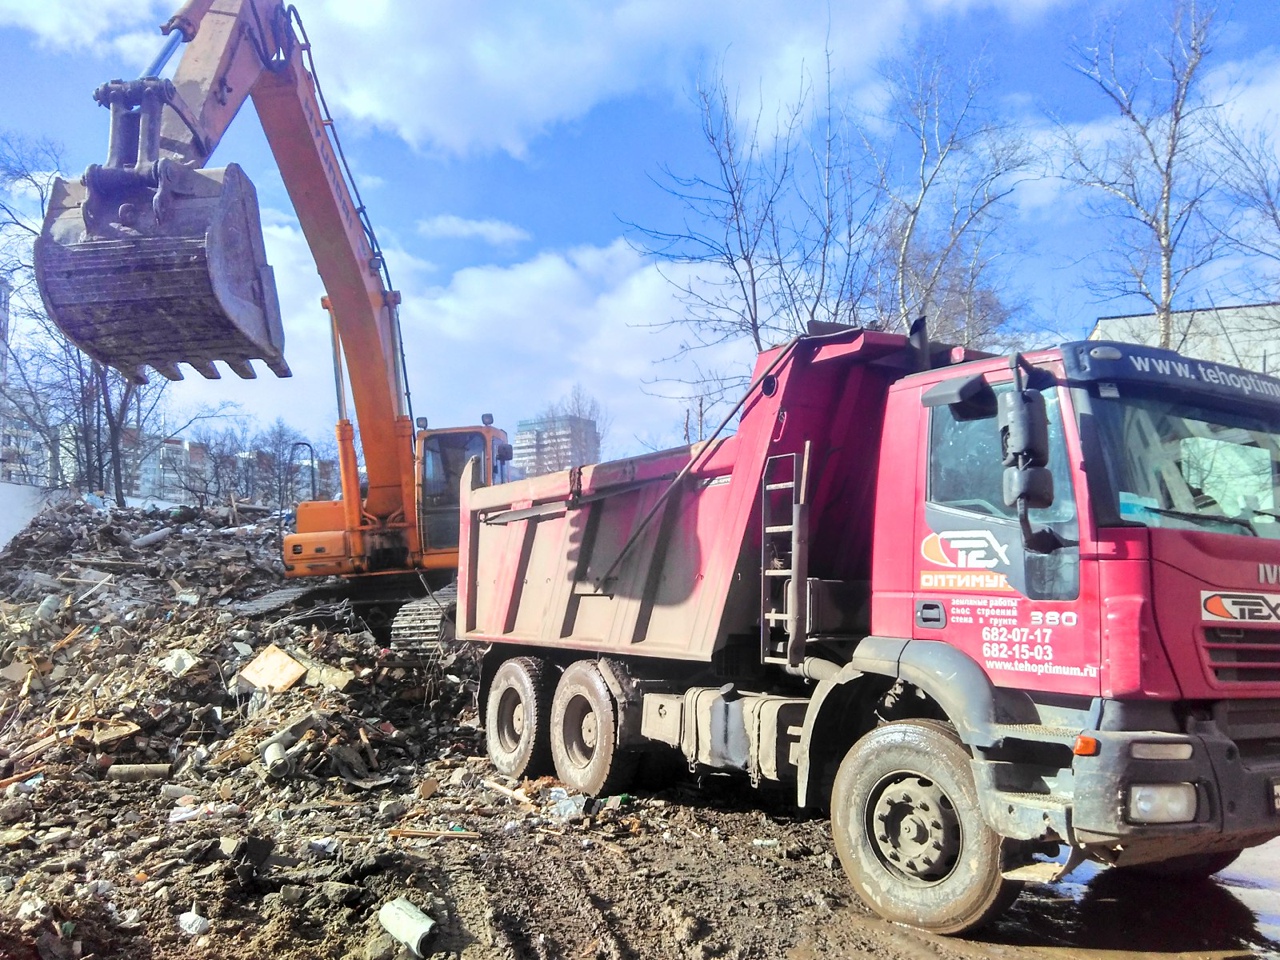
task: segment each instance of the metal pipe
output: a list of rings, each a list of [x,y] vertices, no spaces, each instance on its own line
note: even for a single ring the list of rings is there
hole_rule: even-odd
[[[385,930],[397,941],[407,946],[415,957],[426,957],[436,922],[405,897],[400,897],[383,905],[379,910],[378,919]]]
[[[183,32],[174,29],[168,36],[163,46],[155,58],[142,73],[139,79],[156,78],[185,38]]]
[[[329,297],[325,296],[322,300],[322,306],[330,315],[332,336],[334,373],[338,411],[338,421],[348,420],[345,386],[345,381],[343,369],[341,340],[334,311]]]
[[[805,657],[799,665],[793,666],[789,664],[784,667],[787,673],[802,677],[819,682],[836,677],[842,669],[841,665],[816,657]]]
[[[137,157],[138,133],[137,118],[117,96],[110,101],[109,108],[111,117],[108,149],[107,166],[116,169],[131,167],[136,163]]]
[[[159,148],[163,110],[165,105],[159,89],[152,87],[144,91],[139,112],[138,155],[135,159],[136,168],[141,172],[149,171],[151,166],[159,157]]]

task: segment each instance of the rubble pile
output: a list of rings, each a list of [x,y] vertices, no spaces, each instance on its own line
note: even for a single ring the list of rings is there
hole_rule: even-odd
[[[218,513],[110,511],[73,501],[46,510],[0,556],[0,960],[251,956],[365,958],[411,957],[415,948],[443,956],[745,956],[731,918],[755,911],[707,854],[717,846],[733,854],[764,889],[813,866],[822,877],[770,902],[835,903],[841,889],[820,823],[772,821],[728,789],[722,810],[704,796],[685,806],[677,793],[589,800],[548,779],[520,784],[501,779],[488,765],[474,709],[475,661],[457,653],[415,669],[395,659],[345,600],[310,608],[274,607],[263,596],[281,588],[278,521]],[[775,924],[746,939],[783,947],[791,935]]]
[[[274,908],[349,908],[366,896],[359,882],[403,859],[394,851],[352,837],[350,824],[367,833],[410,815],[410,805],[374,791],[411,792],[428,743],[435,762],[453,753],[476,754],[476,730],[455,723],[456,702],[471,700],[467,681],[438,673],[425,685],[380,664],[378,643],[346,606],[327,613],[328,625],[297,623],[298,615],[246,616],[247,601],[280,586],[278,522],[240,522],[224,513],[105,511],[77,501],[42,513],[0,556],[0,859],[0,955],[25,943],[40,958],[124,954],[139,935],[151,946],[173,940],[165,955],[211,932],[229,884],[242,894],[229,902],[258,901],[265,920]],[[257,923],[222,924],[225,933]],[[442,680],[455,695],[440,696]]]

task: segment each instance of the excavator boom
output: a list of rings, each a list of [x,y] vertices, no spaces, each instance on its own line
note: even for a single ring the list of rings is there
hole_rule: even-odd
[[[190,0],[160,29],[170,37],[165,52],[141,79],[103,84],[94,96],[112,117],[106,163],[91,166],[79,180],[58,179],[36,247],[36,276],[49,316],[88,355],[142,382],[149,367],[171,379],[181,379],[183,362],[206,377],[219,377],[218,362],[244,377],[253,377],[255,359],[280,376],[289,376],[274,276],[267,262],[256,192],[238,165],[203,169],[226,130],[250,96],[327,293],[322,303],[333,323],[339,408],[338,436],[342,501],[306,504],[299,512],[298,531],[286,546],[290,575],[351,574],[414,570],[426,564],[415,504],[414,432],[405,408],[397,315],[398,294],[390,289],[375,238],[353,195],[312,70],[308,43],[297,12],[276,0]],[[183,52],[172,80],[160,78],[162,59],[181,45]],[[354,425],[347,413],[348,390],[358,425],[365,475],[358,468]]]

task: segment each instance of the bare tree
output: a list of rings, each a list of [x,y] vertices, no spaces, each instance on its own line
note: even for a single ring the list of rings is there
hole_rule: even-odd
[[[1274,118],[1251,129],[1232,124],[1224,114],[1215,117],[1213,131],[1216,147],[1215,164],[1222,172],[1224,194],[1234,214],[1225,228],[1232,246],[1247,258],[1267,264],[1269,268],[1253,271],[1255,295],[1265,300],[1280,300],[1280,142],[1275,133]]]
[[[298,482],[301,472],[296,454],[298,445],[306,443],[305,437],[278,417],[275,421],[254,438],[252,450],[261,466],[257,480],[256,498],[261,502],[281,508],[298,500]]]
[[[1215,106],[1205,98],[1202,88],[1205,61],[1211,52],[1215,11],[1192,0],[1175,0],[1163,44],[1131,60],[1121,54],[1115,23],[1106,41],[1080,51],[1081,62],[1075,68],[1114,109],[1118,123],[1099,140],[1060,125],[1066,152],[1065,179],[1093,191],[1092,213],[1115,226],[1104,265],[1109,274],[1093,286],[1105,296],[1138,296],[1150,304],[1157,318],[1159,346],[1169,348],[1173,339],[1172,313],[1180,292],[1223,252],[1222,234],[1208,222],[1210,203],[1219,179],[1209,160],[1209,142]]]
[[[246,429],[243,423],[216,430],[207,424],[198,425],[191,433],[192,455],[180,471],[177,481],[181,490],[192,498],[196,506],[203,507],[216,503],[224,503],[235,497],[240,470],[241,454],[244,450]]]
[[[663,186],[683,207],[683,223],[672,231],[636,226],[642,250],[678,268],[664,271],[685,304],[685,316],[661,325],[679,325],[685,334],[676,355],[700,364],[700,350],[745,340],[757,351],[791,335],[786,315],[777,310],[773,293],[780,280],[775,250],[782,243],[779,208],[793,178],[794,136],[801,119],[796,109],[780,120],[778,133],[762,133],[763,116],[739,120],[739,104],[720,80],[696,91],[703,138],[713,161],[710,174],[681,175],[665,168]],[[699,369],[697,380],[704,386],[723,383],[726,374],[722,369]]]
[[[991,67],[981,58],[968,63],[964,76],[958,79],[944,52],[931,56],[919,49],[914,55],[893,60],[883,72],[888,100],[879,124],[889,132],[879,140],[866,139],[866,148],[875,163],[878,187],[888,202],[880,227],[885,254],[877,263],[883,272],[878,285],[880,325],[905,331],[916,317],[924,315],[939,335],[966,345],[982,345],[1009,319],[1014,311],[1002,301],[993,265],[1002,205],[1031,166],[1032,156],[1024,136],[999,118],[986,102]]]
[[[13,285],[12,318],[15,334],[5,341],[5,376],[0,379],[0,415],[22,421],[50,452],[45,482],[55,486],[69,485],[112,491],[120,503],[135,485],[140,463],[155,453],[164,440],[198,421],[223,415],[230,405],[200,410],[184,424],[163,431],[166,379],[140,385],[83,354],[61,333],[44,312],[35,283],[31,248],[40,231],[52,184],[62,160],[58,147],[46,141],[35,142],[0,134],[0,273]]]
[[[678,200],[684,212],[680,226],[669,230],[634,227],[643,251],[678,268],[666,271],[686,304],[684,313],[663,325],[677,325],[686,334],[676,355],[696,361],[696,375],[685,380],[685,399],[715,402],[744,382],[749,356],[744,353],[735,375],[698,361],[698,350],[738,343],[757,352],[825,323],[900,330],[923,311],[948,335],[974,345],[985,342],[1015,311],[1003,301],[995,268],[997,214],[1031,159],[1024,141],[996,118],[984,99],[987,67],[977,60],[961,85],[953,82],[944,57],[916,57],[892,63],[886,72],[886,107],[874,117],[861,116],[838,97],[828,55],[821,87],[802,82],[799,96],[770,126],[761,113],[742,121],[738,102],[721,80],[699,90],[697,100],[709,161],[707,175],[684,176],[667,170],[660,186]]]

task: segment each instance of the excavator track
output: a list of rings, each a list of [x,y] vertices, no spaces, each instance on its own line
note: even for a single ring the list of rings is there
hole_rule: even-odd
[[[408,602],[401,607],[392,621],[390,648],[396,655],[429,661],[438,660],[445,656],[455,635],[455,621],[458,584],[454,582],[435,591],[426,597]]]
[[[332,587],[324,583],[284,587],[254,599],[237,604],[234,608],[236,613],[246,616],[259,616],[278,611],[302,601],[318,597],[328,591],[332,591]]]

